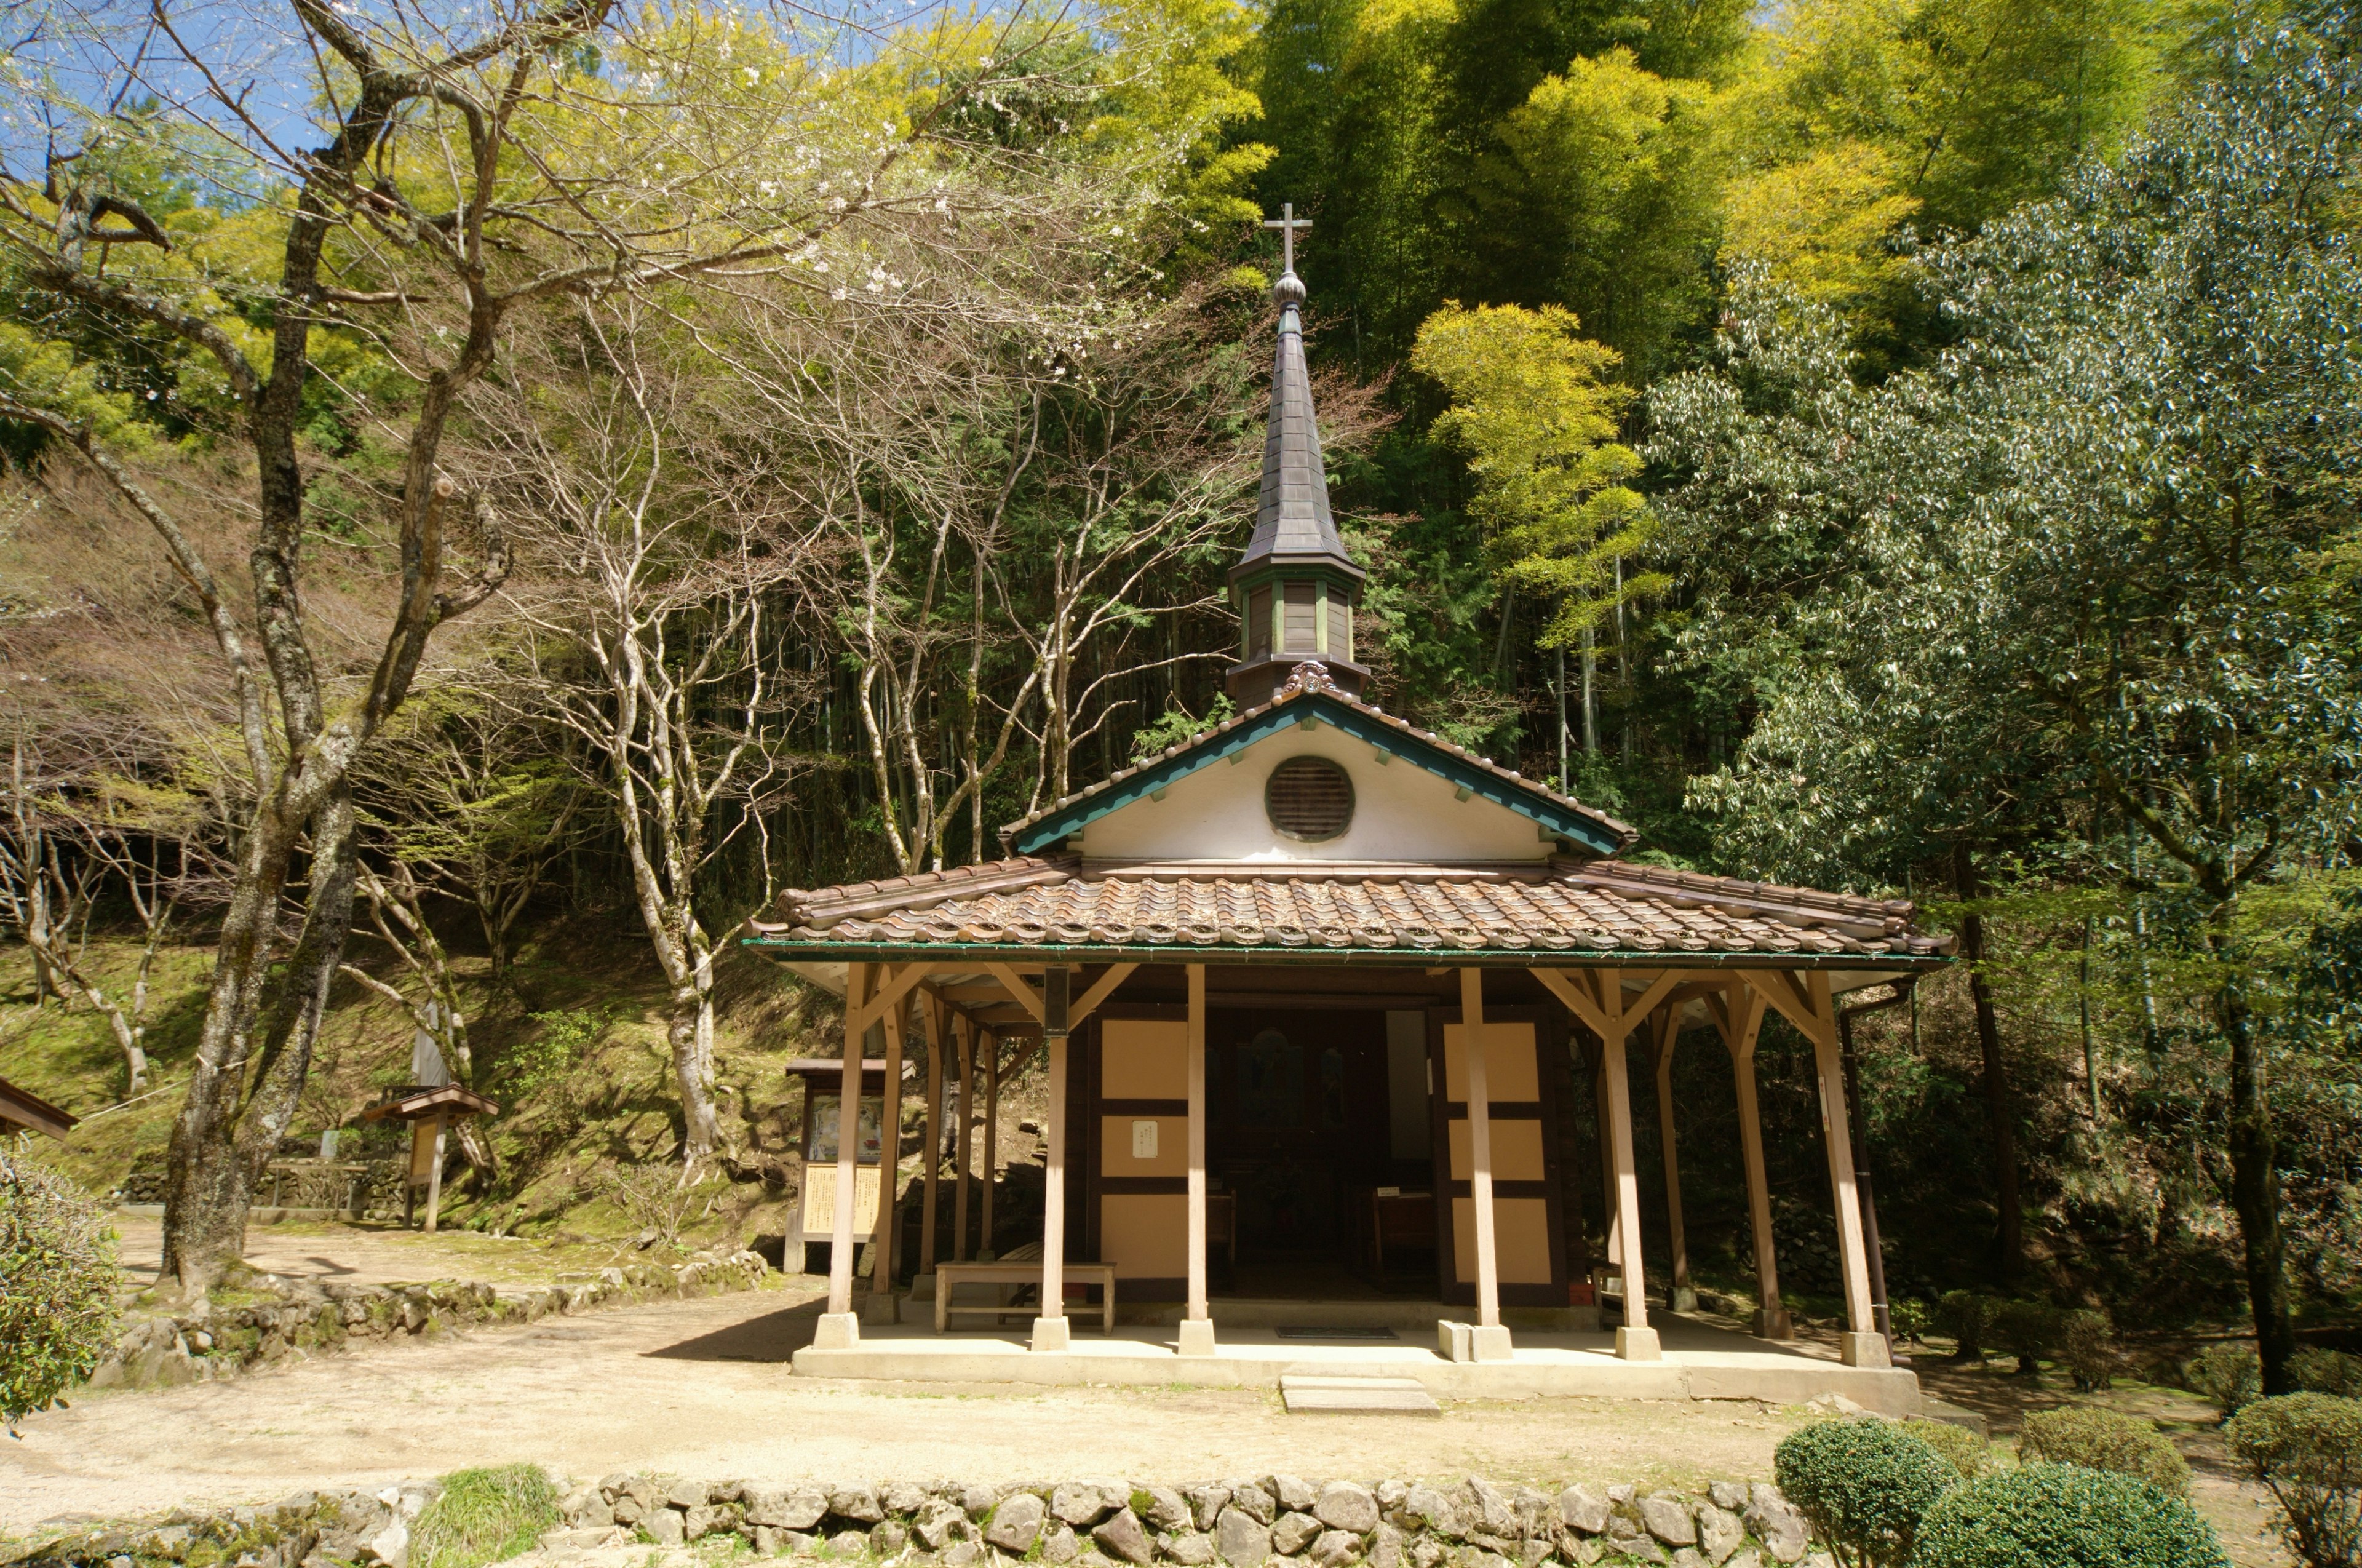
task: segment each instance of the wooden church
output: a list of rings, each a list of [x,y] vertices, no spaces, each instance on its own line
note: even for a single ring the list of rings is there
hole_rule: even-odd
[[[1838,999],[1943,965],[1950,944],[1915,928],[1910,905],[1669,870],[1624,859],[1638,835],[1616,818],[1420,730],[1363,700],[1352,622],[1364,580],[1333,525],[1304,350],[1292,248],[1275,291],[1277,339],[1257,521],[1230,584],[1242,633],[1228,681],[1238,716],[1003,829],[1004,859],[932,874],[786,894],[747,943],[845,999],[843,1089],[854,1094],[873,1026],[883,1025],[885,1125],[898,1125],[905,1030],[926,1039],[928,1147],[937,1149],[945,1063],[965,1079],[1045,1050],[1052,1107],[1040,1244],[998,1261],[935,1258],[934,1169],[927,1172],[919,1302],[895,1303],[891,1245],[873,1250],[872,1329],[965,1287],[1032,1315],[1031,1351],[1069,1352],[1077,1324],[1170,1302],[1155,1348],[1179,1359],[1220,1355],[1225,1298],[1319,1297],[1374,1276],[1436,1304],[1438,1357],[1475,1363],[1520,1359],[1518,1341],[1617,1322],[1611,1354],[1631,1364],[1662,1357],[1644,1282],[1653,1261],[1668,1304],[1684,1305],[1685,1260],[1643,1260],[1631,1083],[1653,1080],[1670,1134],[1670,1052],[1684,1026],[1710,1029],[1734,1061],[1763,1339],[1784,1336],[1751,1061],[1759,1024],[1777,1010],[1815,1043],[1847,1316],[1842,1364],[1883,1368],[1840,1060]],[[855,1248],[894,1227],[855,1228],[853,1141],[834,1144],[833,1211],[807,1216],[808,1234],[832,1240],[829,1302],[813,1349],[857,1347]],[[1607,1227],[1598,1256],[1578,1218],[1587,1185]],[[970,1166],[963,1092],[959,1168]]]

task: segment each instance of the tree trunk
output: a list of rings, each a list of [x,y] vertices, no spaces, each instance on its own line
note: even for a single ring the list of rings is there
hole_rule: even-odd
[[[712,986],[708,968],[692,961],[692,966],[674,990],[668,1037],[683,1112],[684,1155],[690,1161],[713,1150],[721,1137],[713,1099]]]
[[[2014,1281],[2024,1270],[2023,1220],[2010,1090],[2000,1040],[1996,1009],[1992,990],[1981,968],[1986,952],[1981,917],[1971,911],[1961,918],[1960,955],[1970,967],[1970,983],[1982,1068],[1984,1094],[1992,1144],[1999,1213],[1999,1275],[2003,1282]],[[1954,881],[1959,898],[1972,902],[1980,894],[1972,852],[1963,845],[1953,851]]]
[[[2251,1308],[2262,1367],[2263,1391],[2268,1396],[2294,1392],[2288,1367],[2296,1348],[2285,1271],[2276,1144],[2265,1086],[2265,1066],[2243,990],[2235,979],[2216,992],[2218,1021],[2229,1047],[2231,1097],[2228,1145],[2232,1164],[2234,1206],[2239,1217]],[[2221,957],[2225,911],[2217,911],[2209,943]]]

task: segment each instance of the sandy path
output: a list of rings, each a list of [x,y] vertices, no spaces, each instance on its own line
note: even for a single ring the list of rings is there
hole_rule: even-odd
[[[23,1441],[0,1447],[0,1530],[19,1531],[62,1514],[121,1515],[171,1507],[268,1501],[302,1488],[363,1485],[524,1457],[581,1478],[635,1467],[706,1477],[872,1479],[891,1474],[1004,1480],[1093,1473],[1180,1481],[1282,1469],[1306,1474],[1451,1475],[1476,1471],[1500,1478],[1665,1481],[1768,1475],[1772,1446],[1801,1412],[1769,1413],[1751,1404],[1560,1400],[1449,1406],[1443,1419],[1287,1417],[1274,1392],[891,1385],[792,1379],[784,1358],[808,1339],[819,1303],[769,1292],[647,1306],[326,1356],[219,1384],[94,1395],[26,1422]]]

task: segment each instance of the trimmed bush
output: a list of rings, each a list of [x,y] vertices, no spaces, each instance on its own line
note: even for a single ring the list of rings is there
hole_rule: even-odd
[[[1920,1523],[1912,1568],[2229,1568],[2229,1559],[2213,1530],[2186,1502],[2136,1478],[2072,1465],[2043,1463],[1964,1483],[1932,1504]]]
[[[2231,1450],[2275,1496],[2280,1531],[2290,1551],[2311,1568],[2353,1568],[2362,1561],[2362,1402],[2315,1392],[2262,1399],[2243,1408],[2226,1424],[2225,1437]]]
[[[2257,1353],[2251,1344],[2233,1342],[2215,1344],[2200,1353],[2182,1367],[2185,1386],[2215,1405],[2224,1417],[2229,1417],[2261,1396],[2261,1370]]]
[[[1899,1298],[1889,1303],[1889,1320],[1892,1330],[1898,1340],[1909,1342],[1923,1342],[1931,1320],[1929,1305],[1924,1301],[1913,1298]]]
[[[2105,1313],[2079,1309],[2063,1314],[2060,1320],[2059,1358],[2068,1368],[2075,1388],[2081,1393],[2111,1389],[2119,1361],[2112,1326]]]
[[[2323,1348],[2309,1347],[2297,1351],[2290,1361],[2290,1375],[2297,1391],[2318,1393],[2350,1398],[2362,1397],[2362,1358]]]
[[[1790,1433],[1775,1449],[1775,1475],[1782,1492],[1804,1515],[1816,1535],[1849,1568],[1899,1568],[1912,1561],[1919,1519],[1936,1499],[1961,1483],[1959,1472],[1926,1441],[1901,1425],[1872,1417],[1816,1423]]]
[[[480,1568],[534,1549],[543,1532],[562,1523],[558,1494],[549,1476],[536,1464],[513,1464],[501,1467],[457,1471],[444,1479],[441,1491],[420,1515],[413,1530],[408,1560],[413,1568]]]
[[[1913,1417],[1905,1422],[1905,1430],[1922,1440],[1967,1480],[1983,1474],[1991,1463],[1990,1446],[1984,1439],[1964,1427]]]
[[[1996,1298],[1975,1292],[1958,1290],[1946,1293],[1936,1302],[1935,1321],[1937,1331],[1954,1337],[1957,1345],[1953,1359],[1959,1362],[1975,1362],[1984,1360],[1986,1337],[1993,1314],[2001,1304]]]
[[[2049,1461],[2138,1477],[2171,1496],[2189,1496],[2189,1468],[2178,1450],[2149,1421],[2092,1408],[2071,1408],[2028,1414],[2024,1422],[2017,1450],[2022,1462]]]
[[[113,1235],[100,1209],[68,1179],[0,1138],[0,1422],[12,1435],[24,1416],[48,1408],[64,1390],[87,1377],[111,1345],[117,1324],[116,1295],[122,1281]]]
[[[2012,1300],[2002,1303],[1992,1319],[1991,1332],[1995,1340],[2017,1357],[2016,1375],[2028,1378],[2039,1377],[2039,1360],[2054,1353],[2061,1339],[2062,1314],[2048,1303]]]

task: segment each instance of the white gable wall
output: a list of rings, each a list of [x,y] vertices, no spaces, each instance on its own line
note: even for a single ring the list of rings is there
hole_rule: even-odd
[[[1161,801],[1143,797],[1089,823],[1081,836],[1081,853],[1093,859],[1211,860],[1282,863],[1342,861],[1439,862],[1540,861],[1552,852],[1531,820],[1479,796],[1455,801],[1456,786],[1400,756],[1382,764],[1376,748],[1326,723],[1313,729],[1294,725],[1171,784]],[[1355,811],[1347,833],[1322,844],[1307,844],[1283,837],[1270,824],[1264,807],[1264,784],[1277,765],[1300,755],[1325,757],[1345,768],[1354,789]]]

